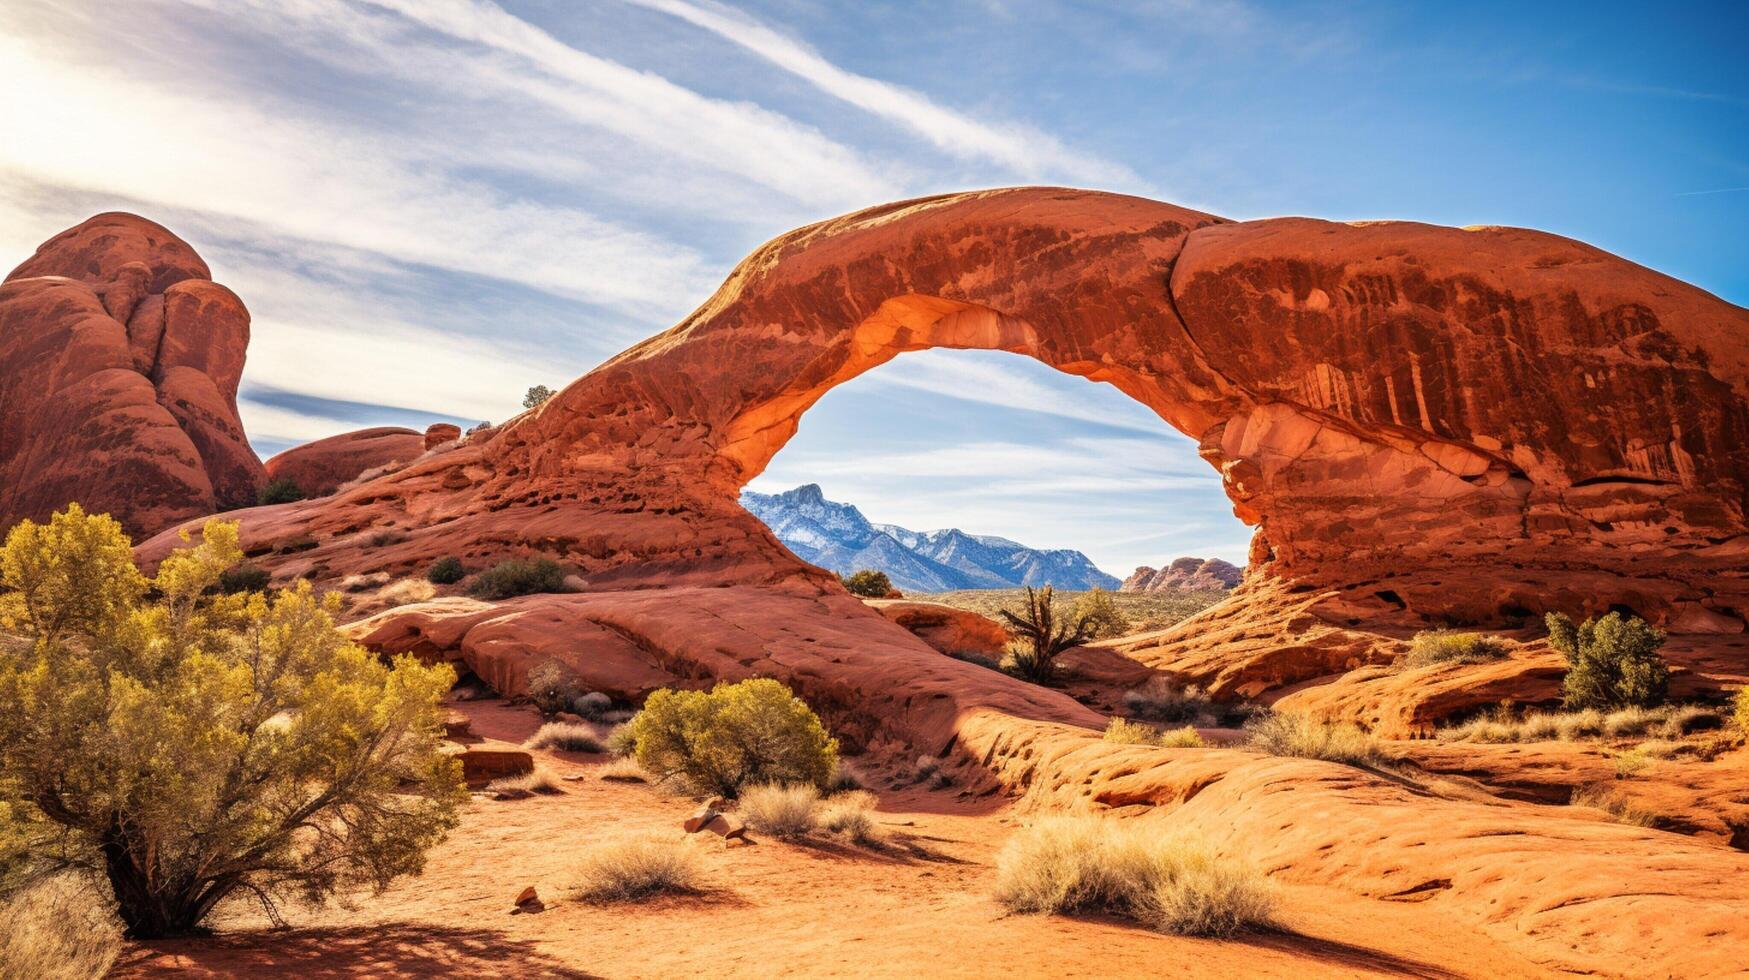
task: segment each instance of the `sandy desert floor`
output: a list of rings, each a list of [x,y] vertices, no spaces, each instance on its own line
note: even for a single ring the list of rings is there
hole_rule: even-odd
[[[622,834],[684,836],[678,824],[697,804],[646,785],[602,781],[600,758],[566,753],[536,753],[565,786],[564,795],[503,801],[475,795],[458,830],[434,853],[426,873],[349,909],[293,910],[290,929],[275,930],[246,908],[221,918],[216,938],[134,945],[123,954],[116,976],[502,976],[509,977],[806,976],[1309,977],[1313,976],[1532,977],[1546,972],[1469,929],[1423,913],[1417,904],[1375,901],[1317,887],[1285,887],[1280,930],[1226,942],[1163,936],[1117,921],[1010,915],[990,898],[996,853],[1024,819],[1003,803],[965,798],[955,790],[879,792],[884,845],[874,850],[823,838],[798,844],[764,840],[740,847],[701,833],[686,842],[703,852],[713,888],[704,895],[625,905],[591,905],[564,898],[567,872],[581,847]],[[520,742],[538,726],[533,710],[492,701],[460,705],[487,741]],[[530,883],[540,889],[545,911],[510,915],[514,897]]]

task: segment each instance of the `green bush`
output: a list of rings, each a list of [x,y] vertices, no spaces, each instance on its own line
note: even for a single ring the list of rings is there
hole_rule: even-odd
[[[839,749],[814,712],[782,683],[771,679],[754,679],[719,685],[709,692],[663,689],[653,692],[627,727],[639,766],[663,780],[678,779],[698,792],[735,796],[743,785],[765,783],[795,783],[827,788],[836,770]]]
[[[1094,588],[1077,599],[1072,609],[1071,617],[1086,620],[1089,626],[1089,637],[1096,639],[1115,638],[1128,634],[1132,628],[1132,624],[1119,608],[1110,593],[1100,588]]]
[[[429,582],[439,585],[453,584],[461,580],[465,575],[465,570],[460,560],[454,556],[447,556],[436,561],[427,569],[426,577]]]
[[[258,503],[264,505],[288,503],[305,499],[306,494],[290,477],[281,477],[272,480],[262,487],[257,496]]]
[[[884,572],[864,568],[847,577],[841,577],[841,581],[845,588],[855,595],[871,598],[884,598],[894,591],[889,578]]]
[[[1509,651],[1506,643],[1497,637],[1476,633],[1462,633],[1444,630],[1418,632],[1412,639],[1410,652],[1393,665],[1398,669],[1409,669],[1443,663],[1469,664],[1486,662],[1506,657]]]
[[[530,560],[516,559],[506,560],[476,575],[468,590],[473,595],[487,599],[501,599],[530,594],[562,591],[564,574],[563,568],[551,559],[540,558]]]
[[[536,385],[527,389],[522,404],[525,409],[531,409],[539,406],[552,397],[556,393],[546,385]]]
[[[1597,708],[1603,709],[1659,705],[1666,699],[1670,670],[1658,651],[1665,641],[1665,634],[1639,618],[1612,612],[1600,618],[1589,618],[1577,627],[1562,613],[1550,613],[1546,618],[1550,644],[1565,657],[1569,668],[1563,683],[1564,705],[1570,709]]]
[[[267,589],[271,576],[269,571],[251,564],[240,564],[221,573],[218,579],[218,590],[227,594],[247,592],[259,592]]]

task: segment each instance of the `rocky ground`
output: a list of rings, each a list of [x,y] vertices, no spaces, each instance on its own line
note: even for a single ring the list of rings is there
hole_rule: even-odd
[[[1552,976],[1504,945],[1418,902],[1369,900],[1329,886],[1286,885],[1279,929],[1231,941],[1166,937],[1117,920],[1010,915],[991,898],[995,855],[1029,813],[995,795],[959,788],[897,789],[876,785],[884,844],[861,848],[824,835],[798,844],[762,839],[741,847],[702,833],[687,841],[704,853],[713,887],[705,895],[599,907],[565,898],[566,873],[580,848],[614,836],[647,833],[682,840],[681,821],[697,804],[648,785],[602,781],[602,757],[541,751],[538,761],[560,778],[564,794],[503,801],[476,793],[457,832],[435,852],[424,877],[400,882],[384,895],[362,898],[355,909],[293,910],[290,930],[272,930],[253,909],[239,907],[220,919],[218,938],[130,945],[115,975],[217,977],[295,973],[317,976],[918,976],[1046,975],[1095,977],[1176,975],[1201,977]],[[488,746],[517,744],[539,725],[533,710],[494,701],[456,704]],[[546,905],[538,914],[511,914],[515,897],[532,884]]]

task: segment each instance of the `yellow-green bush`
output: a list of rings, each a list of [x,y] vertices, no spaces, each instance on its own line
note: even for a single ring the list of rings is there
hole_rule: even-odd
[[[760,678],[716,686],[710,693],[664,689],[653,692],[626,728],[639,765],[661,780],[679,779],[698,791],[735,796],[743,785],[762,783],[806,783],[822,789],[828,786],[838,766],[838,745],[809,706],[777,680]]]
[[[1576,627],[1566,615],[1551,612],[1546,618],[1550,644],[1566,658],[1569,668],[1563,682],[1564,705],[1570,709],[1596,708],[1603,709],[1659,705],[1666,699],[1670,670],[1658,651],[1665,641],[1665,634],[1639,618],[1612,612],[1600,618],[1589,618]]]
[[[1505,642],[1497,637],[1479,633],[1463,633],[1446,630],[1434,630],[1417,633],[1412,639],[1410,652],[1398,660],[1395,665],[1400,670],[1445,663],[1469,664],[1486,662],[1506,657],[1509,651]]]
[[[1081,595],[1072,606],[1071,618],[1085,621],[1088,625],[1088,636],[1095,639],[1122,637],[1131,631],[1131,623],[1118,607],[1110,592],[1097,587]]]

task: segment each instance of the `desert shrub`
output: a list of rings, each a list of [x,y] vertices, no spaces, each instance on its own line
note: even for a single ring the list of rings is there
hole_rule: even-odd
[[[602,718],[612,709],[612,699],[604,693],[591,691],[581,694],[573,699],[570,706],[570,710],[577,715],[586,719],[595,720]]]
[[[1721,727],[1725,722],[1717,710],[1701,705],[1665,705],[1653,708],[1629,707],[1605,713],[1596,709],[1557,713],[1535,712],[1514,718],[1508,710],[1490,714],[1440,731],[1437,736],[1445,740],[1503,743],[1526,742],[1550,740],[1575,741],[1600,738],[1627,738],[1651,735],[1674,740],[1694,732]]]
[[[253,564],[243,563],[220,573],[217,583],[217,590],[227,594],[232,594],[263,591],[267,588],[271,578],[270,572]]]
[[[863,782],[858,773],[840,758],[826,787],[827,792],[836,794],[863,789]]]
[[[435,590],[430,582],[415,578],[403,578],[390,583],[379,589],[372,599],[372,603],[386,608],[418,602],[426,601],[435,597]]]
[[[435,561],[427,570],[426,577],[429,582],[438,585],[445,585],[457,583],[465,576],[466,572],[459,558],[452,556],[446,556]]]
[[[116,521],[71,506],[43,526],[27,520],[13,528],[0,551],[0,629],[24,637],[28,645],[0,647],[0,796],[16,851],[108,879],[129,936],[146,938],[194,931],[217,903],[234,894],[253,895],[274,916],[276,895],[312,900],[363,886],[379,889],[422,868],[425,852],[453,826],[465,795],[457,762],[442,753],[440,700],[456,679],[448,665],[424,666],[408,656],[387,664],[334,629],[338,596],[316,597],[307,582],[274,596],[212,594],[221,574],[241,558],[236,523],[208,520],[198,545],[175,550],[148,580],[133,564],[129,541]]]
[[[1246,728],[1253,746],[1272,755],[1311,758],[1360,766],[1372,765],[1380,760],[1379,748],[1372,738],[1356,726],[1348,723],[1336,723],[1315,719],[1308,715],[1296,713],[1272,713],[1247,723]]]
[[[1651,766],[1654,760],[1650,754],[1642,749],[1636,748],[1619,754],[1614,757],[1613,762],[1615,773],[1617,779],[1627,779],[1643,771]]]
[[[1171,748],[1204,747],[1206,743],[1194,727],[1186,726],[1175,730],[1163,731],[1121,718],[1112,718],[1103,736],[1105,740],[1125,744],[1137,744]]]
[[[1026,586],[1026,603],[1019,612],[1001,609],[998,614],[1007,621],[1010,633],[1017,642],[1017,647],[1010,655],[1010,669],[1016,676],[1038,683],[1050,680],[1056,672],[1056,659],[1064,651],[1081,644],[1089,638],[1090,625],[1087,619],[1071,615],[1067,622],[1059,622],[1051,585],[1046,585],[1040,591]]]
[[[603,753],[607,748],[588,726],[565,722],[550,722],[545,724],[523,744],[524,748],[534,750],[555,750],[586,753]]]
[[[290,477],[280,477],[270,481],[261,488],[256,496],[258,504],[264,505],[281,504],[306,499],[306,494]]]
[[[1187,837],[1162,837],[1095,816],[1047,818],[1014,834],[997,858],[996,900],[1014,911],[1028,913],[1109,913],[1139,921],[1159,931],[1185,935],[1225,936],[1271,924],[1276,903],[1275,891],[1265,877],[1250,867],[1218,858],[1206,847]]]
[[[1096,639],[1122,637],[1131,631],[1131,623],[1118,607],[1111,594],[1104,589],[1096,587],[1081,595],[1072,606],[1071,618],[1084,620],[1088,625],[1088,637]]]
[[[597,776],[601,779],[610,781],[648,783],[648,775],[632,756],[622,756],[597,771]]]
[[[561,795],[563,791],[551,773],[538,767],[532,771],[518,775],[498,778],[487,784],[483,791],[505,798],[518,799],[536,795]]]
[[[383,547],[408,541],[411,537],[405,532],[393,529],[384,529],[376,532],[371,535],[367,542],[370,547]]]
[[[841,581],[845,588],[854,595],[871,598],[883,598],[890,594],[893,590],[889,577],[883,572],[864,568],[846,577],[841,577]]]
[[[816,824],[814,810],[820,796],[818,788],[811,784],[789,784],[767,783],[744,788],[739,799],[739,811],[747,826],[756,831],[783,838],[800,837],[813,830]]]
[[[1719,710],[1700,705],[1689,704],[1666,708],[1666,714],[1658,728],[1658,733],[1667,738],[1678,738],[1698,731],[1717,729],[1725,726],[1726,720]]]
[[[1589,618],[1577,627],[1562,613],[1550,613],[1546,618],[1550,644],[1565,657],[1569,668],[1562,684],[1565,707],[1610,709],[1631,706],[1653,706],[1665,701],[1670,670],[1658,651],[1665,641],[1665,634],[1645,623],[1642,619],[1612,612],[1600,618]]]
[[[1179,686],[1164,677],[1155,676],[1141,687],[1125,692],[1122,699],[1126,711],[1134,718],[1163,723],[1187,723],[1204,727],[1229,727],[1242,724],[1255,714],[1257,709],[1248,705],[1215,701],[1196,685]]]
[[[634,756],[636,749],[636,740],[635,731],[629,721],[612,729],[608,734],[606,744],[608,751],[615,756],[624,757]]]
[[[1638,705],[1610,712],[1604,717],[1603,726],[1605,734],[1617,738],[1642,735],[1661,721],[1661,715]]]
[[[1608,786],[1592,786],[1575,789],[1570,799],[1570,806],[1595,808],[1606,812],[1614,822],[1649,828],[1656,826],[1657,818],[1653,812],[1634,803],[1624,794]]]
[[[781,682],[760,678],[717,686],[710,693],[664,689],[653,692],[628,726],[639,765],[662,780],[679,779],[699,791],[734,796],[745,783],[804,783],[823,788],[831,778],[838,760],[838,744],[826,731],[817,715]]]
[[[539,406],[552,397],[556,393],[546,385],[536,385],[527,389],[522,404],[525,409],[531,409]]]
[[[1463,633],[1446,630],[1433,630],[1418,633],[1411,639],[1411,650],[1393,665],[1398,669],[1410,669],[1437,664],[1465,664],[1482,663],[1508,656],[1509,649],[1504,641],[1497,637],[1476,633]]]
[[[818,817],[818,824],[827,831],[845,836],[857,843],[864,843],[874,839],[879,835],[873,819],[874,796],[860,790],[835,795],[827,800]]]
[[[121,949],[121,930],[101,884],[78,874],[61,874],[31,883],[0,901],[0,977],[28,980],[92,980],[107,975]]]
[[[530,594],[559,592],[563,590],[563,567],[549,558],[528,559],[512,559],[501,562],[477,574],[468,587],[469,593],[484,599],[501,599]]]
[[[580,695],[578,675],[574,670],[558,659],[549,659],[537,665],[529,671],[527,679],[527,698],[543,716],[550,717],[570,708],[575,699]]]
[[[650,838],[627,838],[603,842],[587,848],[569,874],[569,893],[575,898],[590,902],[614,902],[629,901],[666,893],[695,893],[703,889],[704,872],[697,852],[685,841]]]
[[[369,573],[348,575],[342,578],[339,584],[340,590],[347,593],[356,593],[368,591],[380,588],[389,584],[392,577],[385,571]]]
[[[1740,733],[1749,736],[1749,685],[1746,685],[1736,693],[1734,700],[1733,723]]]

